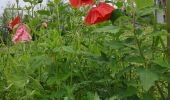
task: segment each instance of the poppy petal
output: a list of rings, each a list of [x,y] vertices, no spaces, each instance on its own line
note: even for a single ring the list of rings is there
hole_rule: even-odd
[[[18,24],[20,23],[20,16],[17,16],[14,21],[13,21],[10,23],[12,27],[13,27]]]
[[[102,16],[107,18],[110,17],[110,16],[112,12],[115,8],[112,6],[103,2],[100,2],[98,6],[98,10],[97,8],[98,12],[100,12]]]
[[[81,0],[69,0],[71,5],[72,5],[73,8],[77,8],[81,6]]]
[[[96,7],[91,8],[89,12],[88,13],[88,14],[85,18],[85,24],[93,24],[102,22],[108,20],[111,16],[112,13],[115,8],[112,6],[110,6],[110,5],[103,2],[100,2],[98,6]]]
[[[94,0],[81,0],[81,4],[84,5],[94,4]]]
[[[72,7],[74,8],[78,8],[83,5],[87,5],[94,4],[94,0],[69,0]]]
[[[102,15],[98,12],[97,12],[95,7],[93,7],[89,12],[88,16],[85,17],[85,24],[92,24],[96,23],[96,21],[100,20],[101,16]]]

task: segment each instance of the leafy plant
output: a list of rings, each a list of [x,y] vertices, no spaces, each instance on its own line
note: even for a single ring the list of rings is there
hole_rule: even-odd
[[[118,10],[112,14],[112,19],[105,22],[94,25],[85,25],[81,17],[86,15],[89,8],[83,7],[80,9],[72,9],[69,4],[66,4],[59,0],[49,1],[46,8],[35,11],[34,7],[43,1],[33,0],[24,0],[25,2],[29,2],[31,5],[27,10],[32,12],[31,17],[29,13],[22,19],[30,28],[33,41],[28,43],[22,43],[7,45],[1,45],[0,52],[1,59],[0,60],[0,99],[5,100],[21,100],[19,99],[28,100],[84,100],[162,100],[166,100],[168,96],[167,82],[170,82],[169,65],[166,55],[167,46],[166,45],[166,37],[170,35],[165,29],[165,24],[158,23],[154,11],[160,9],[152,0],[127,0],[127,2],[120,0],[117,2],[110,2],[120,7],[124,7],[124,11]],[[41,22],[48,22],[48,27],[42,27]]]

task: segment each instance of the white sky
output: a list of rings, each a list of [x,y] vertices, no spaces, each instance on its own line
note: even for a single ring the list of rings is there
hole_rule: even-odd
[[[7,4],[12,4],[16,3],[16,0],[0,0],[0,16],[2,14],[5,7],[7,7]],[[19,5],[23,7],[24,6],[29,4],[22,1],[24,0],[19,0]],[[43,0],[43,4],[46,4],[47,0]]]

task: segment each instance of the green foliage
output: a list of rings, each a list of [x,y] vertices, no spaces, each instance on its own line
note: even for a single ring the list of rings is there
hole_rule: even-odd
[[[120,29],[118,28],[120,27],[114,26],[110,25],[112,26],[105,26],[101,28],[98,28],[92,32],[97,33],[114,33],[112,34],[117,33],[118,33]]]
[[[153,6],[154,5],[154,1],[152,0],[134,0],[137,2],[135,2],[137,6],[137,9],[140,9],[145,8],[149,6]]]
[[[95,25],[89,26],[84,25],[82,18],[87,12],[87,8],[85,7],[80,10],[78,9],[71,9],[68,4],[64,4],[59,0],[49,1],[46,9],[42,9],[35,11],[33,8],[43,1],[41,0],[23,0],[32,4],[33,5],[27,8],[28,12],[33,9],[33,16],[29,12],[23,20],[30,28],[33,41],[27,43],[7,44],[1,43],[0,52],[0,99],[5,100],[161,100],[163,96],[167,97],[167,82],[170,81],[169,66],[170,66],[165,55],[167,49],[165,45],[166,37],[170,35],[165,30],[165,25],[157,23],[153,10],[161,8],[154,7],[153,0],[135,0],[136,6],[132,7],[132,1],[130,0],[126,3],[121,0],[116,3],[119,7],[126,6],[127,8],[125,14],[120,13],[120,10],[113,11],[112,22],[109,21]],[[47,28],[40,26],[43,21],[48,21],[48,26]]]
[[[147,91],[151,88],[150,87],[154,85],[155,81],[159,79],[158,75],[155,73],[146,69],[143,69],[139,71],[140,81],[141,79],[141,84],[146,92]]]

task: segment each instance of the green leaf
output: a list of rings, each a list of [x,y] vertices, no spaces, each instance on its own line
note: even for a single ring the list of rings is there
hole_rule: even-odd
[[[110,19],[113,24],[119,17],[123,15],[122,11],[119,9],[117,9],[113,11],[112,14],[111,19]]]
[[[143,96],[143,99],[141,100],[154,100],[154,99],[151,94],[150,95],[147,91]]]
[[[53,52],[56,52],[54,53],[59,52],[61,51],[61,48],[57,47],[56,46],[53,50]]]
[[[154,63],[162,67],[169,68],[170,66],[170,65],[167,60],[166,62],[166,59],[164,59],[161,57],[158,58],[152,61]]]
[[[136,63],[143,63],[144,62],[141,56],[135,55],[129,55],[126,57],[126,61]]]
[[[105,45],[112,48],[113,49],[117,50],[118,49],[124,48],[125,46],[123,42],[119,41],[108,41],[103,44]]]
[[[45,55],[41,55],[33,57],[32,58],[30,61],[30,67],[27,69],[31,69],[31,71],[37,70],[36,69],[41,67],[45,65],[50,65],[52,63],[52,59],[49,57]]]
[[[38,0],[38,3],[42,3],[44,1],[42,0]]]
[[[120,1],[116,1],[118,2],[115,2],[115,5],[119,8],[123,7],[124,3],[123,5],[124,2]]]
[[[47,10],[38,10],[37,13],[39,13],[41,15],[45,15],[50,16],[50,12]]]
[[[153,86],[155,81],[159,79],[158,75],[155,73],[147,69],[140,69],[139,72],[140,80],[144,90],[147,91],[149,90],[151,86]]]
[[[154,8],[152,7],[148,7],[141,9],[137,11],[137,15],[141,17],[143,17],[148,15],[153,14]]]
[[[120,28],[116,26],[111,26],[113,25],[109,26],[105,26],[101,28],[97,28],[92,32],[101,33],[114,33],[114,34],[119,32],[120,30]]]
[[[83,97],[83,100],[100,100],[100,99],[97,93],[93,94],[95,93],[87,92],[86,96]]]
[[[25,2],[30,2],[31,3],[33,1],[29,0],[22,0]]]
[[[113,97],[109,98],[109,100],[118,100],[118,96],[111,96]]]
[[[28,3],[36,5],[37,4],[37,0],[22,0],[25,2],[30,2]]]
[[[44,89],[39,80],[32,78],[34,77],[29,76],[30,80],[31,81],[29,85],[34,89],[43,91]]]
[[[163,30],[159,31],[155,31],[150,34],[148,35],[152,37],[161,36],[170,36],[170,35],[166,30]]]
[[[18,71],[17,73],[9,78],[7,79],[10,79],[11,84],[13,84],[18,88],[24,88],[25,85],[26,87],[27,82],[29,79],[22,73],[18,74]]]
[[[119,94],[118,93],[119,97],[123,98],[132,96],[136,94],[137,90],[135,87],[131,86],[130,86],[128,87],[126,88],[128,89],[122,90]]]
[[[48,78],[50,79],[47,80],[47,84],[50,85],[57,84],[58,85],[62,84],[63,81],[65,81],[70,77],[71,73],[69,72],[65,72],[59,73],[60,72],[57,73],[53,76]]]
[[[99,95],[96,93],[95,92],[94,99],[95,100],[100,100]]]
[[[147,7],[155,5],[154,4],[154,0],[134,0],[136,1],[137,9],[141,9]]]
[[[57,5],[61,0],[54,0],[54,1]]]
[[[69,53],[74,53],[75,52],[72,47],[73,46],[64,46],[63,45],[62,50]]]

